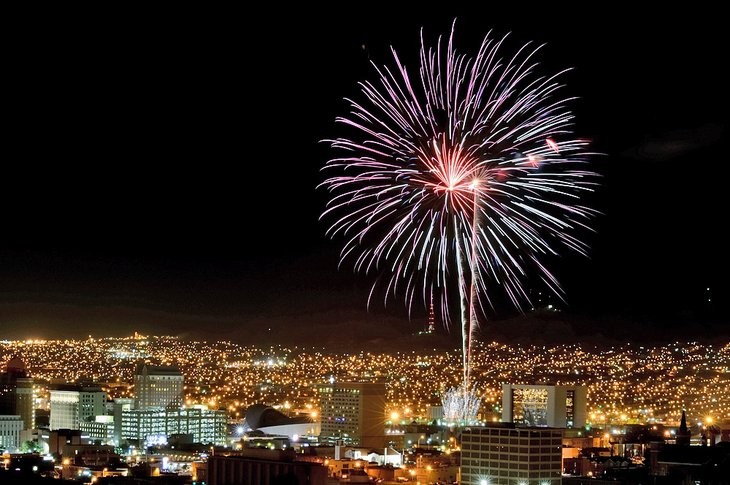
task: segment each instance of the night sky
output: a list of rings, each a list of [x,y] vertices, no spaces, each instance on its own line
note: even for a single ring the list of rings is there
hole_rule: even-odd
[[[336,267],[341,240],[327,241],[319,219],[327,194],[314,188],[324,178],[318,170],[332,152],[318,140],[343,134],[333,119],[348,109],[342,98],[356,94],[356,81],[374,77],[368,61],[389,62],[389,45],[395,46],[408,67],[416,67],[420,27],[429,40],[447,32],[456,16],[458,49],[473,52],[486,31],[511,35],[512,47],[529,40],[548,44],[541,57],[547,70],[575,68],[564,78],[576,100],[577,133],[594,140],[594,149],[607,155],[596,158],[593,168],[603,176],[602,187],[590,202],[604,214],[596,220],[590,260],[567,255],[555,268],[567,293],[566,316],[636,324],[660,334],[711,321],[726,329],[728,292],[727,193],[727,78],[720,73],[728,60],[722,15],[710,10],[638,13],[626,10],[585,12],[581,21],[560,8],[493,10],[484,3],[480,10],[454,8],[396,13],[363,4],[354,12],[273,7],[259,11],[36,12],[5,19],[9,36],[3,59],[5,129],[0,197],[3,209],[0,245],[0,338],[123,335],[135,330],[257,343],[271,341],[293,329],[328,323],[408,326],[401,307],[366,309],[369,279]],[[496,322],[513,314],[492,315]]]

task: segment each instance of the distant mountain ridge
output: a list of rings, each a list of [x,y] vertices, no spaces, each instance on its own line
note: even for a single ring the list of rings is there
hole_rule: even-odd
[[[260,346],[279,345],[321,347],[333,350],[374,351],[416,350],[425,348],[446,349],[460,348],[461,342],[458,324],[453,324],[449,332],[438,323],[435,334],[417,334],[425,328],[426,317],[409,319],[386,314],[339,308],[297,313],[295,309],[282,309],[281,314],[233,315],[196,315],[134,307],[30,303],[0,304],[0,339],[52,339],[125,336],[137,331],[144,334],[175,335],[185,339],[224,340]],[[488,320],[482,323],[476,334],[477,339],[487,342],[495,341],[508,344],[553,345],[580,343],[602,347],[626,342],[652,344],[659,344],[678,340],[725,341],[730,337],[730,323],[691,320],[614,316],[596,317],[544,310],[504,319]]]

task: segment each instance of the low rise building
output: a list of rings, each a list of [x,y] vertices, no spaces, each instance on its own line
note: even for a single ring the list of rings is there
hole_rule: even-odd
[[[310,461],[298,461],[295,453],[291,450],[245,449],[239,452],[231,452],[224,455],[216,453],[208,458],[206,473],[208,485],[221,485],[237,483],[264,485],[271,485],[277,483],[298,483],[312,485],[325,485],[327,481],[327,469],[322,464]]]
[[[0,451],[16,452],[20,446],[20,434],[24,427],[24,423],[20,415],[4,415],[0,417]]]
[[[489,426],[465,428],[462,434],[461,481],[462,485],[514,485],[518,483],[525,485],[560,485],[562,466],[562,443],[563,430],[552,428],[534,428],[516,427],[510,423]]]
[[[82,433],[89,438],[90,442],[99,442],[102,444],[119,445],[119,441],[115,438],[115,427],[114,416],[110,415],[101,415],[95,417],[94,421],[85,421],[80,423],[79,427]]]

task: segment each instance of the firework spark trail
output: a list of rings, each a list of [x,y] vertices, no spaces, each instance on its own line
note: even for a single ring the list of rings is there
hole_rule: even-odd
[[[444,392],[442,396],[443,417],[448,424],[465,425],[472,425],[477,423],[477,417],[481,403],[481,399],[478,395],[475,387],[467,388],[461,386],[448,389]]]
[[[354,132],[351,137],[326,140],[343,155],[326,163],[325,170],[336,172],[321,184],[333,194],[322,217],[334,218],[327,235],[346,237],[340,261],[353,260],[355,271],[385,275],[385,295],[402,295],[410,313],[417,294],[425,306],[436,293],[443,321],[449,325],[451,293],[459,296],[466,389],[468,385],[470,340],[477,322],[477,310],[493,307],[491,294],[499,288],[519,310],[531,304],[525,282],[539,279],[558,296],[563,295],[560,286],[543,261],[566,248],[585,255],[587,247],[573,232],[585,229],[594,211],[580,203],[582,193],[593,189],[595,174],[583,167],[589,155],[587,141],[572,137],[573,114],[565,107],[572,99],[561,95],[563,86],[558,80],[565,71],[549,76],[538,75],[534,57],[541,48],[525,44],[510,58],[501,57],[504,41],[486,36],[474,58],[455,52],[453,28],[444,53],[440,38],[435,48],[427,48],[422,34],[418,82],[414,82],[394,49],[392,66],[373,64],[378,79],[359,83],[361,100],[350,100],[350,114],[336,119]]]

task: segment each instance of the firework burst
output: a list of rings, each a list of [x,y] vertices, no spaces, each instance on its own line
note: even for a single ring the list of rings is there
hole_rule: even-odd
[[[463,385],[451,388],[444,392],[442,396],[442,403],[444,420],[450,425],[468,426],[477,424],[477,418],[481,402],[480,398],[475,387],[467,388]]]
[[[465,390],[468,386],[470,342],[479,315],[492,305],[493,292],[500,289],[519,310],[530,303],[526,282],[539,278],[554,294],[562,295],[561,286],[542,261],[566,249],[584,254],[587,246],[573,234],[585,226],[593,211],[581,204],[581,194],[593,187],[593,173],[585,169],[588,142],[572,135],[572,114],[567,108],[560,78],[564,71],[548,76],[539,74],[535,57],[540,48],[526,44],[512,56],[503,56],[505,38],[497,40],[487,35],[474,57],[458,53],[453,46],[453,29],[444,49],[441,38],[434,48],[426,47],[422,36],[418,74],[408,70],[394,49],[392,65],[373,65],[378,79],[360,83],[360,98],[350,100],[350,114],[336,119],[352,131],[350,137],[327,140],[341,155],[326,163],[325,169],[333,174],[322,183],[333,194],[323,215],[332,220],[328,235],[346,237],[341,261],[350,260],[357,271],[380,273],[387,304],[388,295],[401,295],[410,311],[415,302],[427,304],[435,293],[444,322],[450,322],[451,303],[457,298],[463,339]]]

